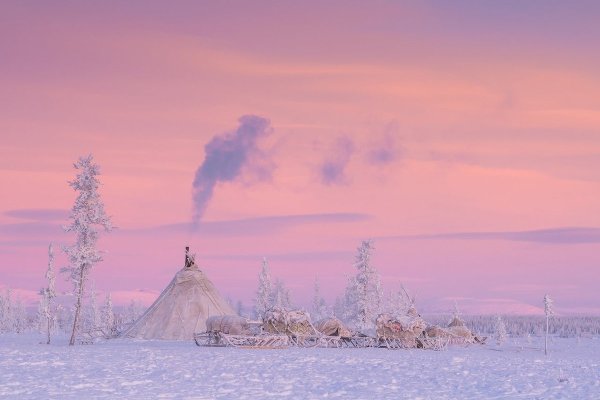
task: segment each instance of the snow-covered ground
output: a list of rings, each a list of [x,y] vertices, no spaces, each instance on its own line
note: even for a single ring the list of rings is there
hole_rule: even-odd
[[[222,348],[200,348],[189,342],[114,340],[88,345],[67,347],[65,338],[52,345],[38,344],[40,337],[31,335],[0,335],[0,398],[23,399],[78,399],[112,398],[142,399],[159,398],[198,399],[326,398],[357,399],[600,399],[600,338],[574,339],[553,338],[549,356],[544,356],[541,338],[534,338],[532,345],[523,339],[506,343],[500,350],[494,345],[462,347],[453,347],[445,351],[366,349],[307,349],[261,350]]]

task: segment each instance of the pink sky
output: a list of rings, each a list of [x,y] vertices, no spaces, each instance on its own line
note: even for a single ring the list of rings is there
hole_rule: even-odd
[[[600,27],[597,23],[600,7],[594,2],[430,2],[417,4],[388,2],[191,2],[113,2],[91,3],[10,1],[0,4],[0,187],[0,287],[11,287],[28,300],[43,285],[48,242],[67,243],[74,239],[60,231],[75,195],[65,182],[74,177],[73,161],[90,152],[102,167],[102,192],[108,212],[119,229],[101,239],[99,247],[108,252],[93,274],[98,290],[114,292],[116,301],[125,304],[133,295],[149,303],[182,265],[184,245],[191,245],[204,269],[223,294],[250,307],[263,255],[269,258],[273,275],[286,281],[297,305],[308,306],[316,274],[330,304],[342,291],[359,242],[369,237],[375,240],[374,266],[381,272],[386,292],[405,284],[425,311],[449,311],[456,300],[464,311],[494,313],[539,312],[544,292],[553,295],[559,312],[600,312],[600,149]],[[187,229],[193,215],[192,182],[205,157],[205,147],[215,136],[237,130],[242,115],[258,115],[271,121],[269,131],[256,141],[256,152],[233,180],[217,182],[196,234]]]

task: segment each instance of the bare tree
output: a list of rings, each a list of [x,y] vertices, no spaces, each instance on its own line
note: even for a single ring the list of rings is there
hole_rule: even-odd
[[[51,332],[53,329],[56,319],[55,296],[56,298],[55,283],[54,256],[53,244],[51,242],[48,249],[48,268],[45,275],[48,285],[47,287],[41,290],[42,300],[41,307],[42,317],[45,321],[45,330],[47,334],[47,344],[50,344],[51,340]]]
[[[73,324],[69,345],[74,345],[79,327],[83,302],[87,280],[94,265],[103,260],[96,246],[99,234],[97,227],[100,227],[109,232],[112,228],[110,217],[105,213],[104,205],[98,192],[100,184],[97,177],[100,173],[98,165],[94,163],[92,155],[81,158],[73,165],[78,172],[75,179],[68,183],[78,194],[70,214],[71,223],[64,228],[68,232],[76,232],[76,244],[63,248],[69,259],[69,266],[62,269],[62,272],[68,273],[73,285],[73,293],[75,297],[75,304]]]
[[[553,315],[554,315],[553,305],[553,301],[548,294],[545,294],[544,299],[544,308],[546,319],[545,339],[544,346],[544,351],[547,356],[547,345],[548,341],[549,325],[549,318]]]

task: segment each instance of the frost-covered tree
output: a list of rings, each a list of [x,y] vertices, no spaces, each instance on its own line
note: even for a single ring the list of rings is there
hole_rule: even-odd
[[[388,314],[395,315],[396,312],[398,307],[397,306],[398,298],[397,300],[398,295],[394,291],[390,290],[384,300],[384,304],[382,308],[384,312]]]
[[[284,281],[277,279],[273,288],[272,298],[272,302],[271,306],[280,308],[289,309],[292,307],[289,290],[285,286]]]
[[[502,345],[506,340],[507,336],[507,332],[505,324],[501,316],[498,316],[496,321],[495,328],[495,333],[494,337],[498,346]]]
[[[547,348],[549,329],[549,320],[552,315],[554,315],[553,302],[553,301],[548,294],[545,294],[544,299],[544,308],[546,320],[545,332],[544,351],[547,356]]]
[[[9,288],[7,288],[4,296],[0,296],[0,332],[12,332],[14,327],[14,306],[12,300],[12,290]]]
[[[400,289],[397,291],[389,291],[385,304],[382,308],[382,311],[393,316],[400,316],[407,315],[410,309],[414,303],[414,298],[411,298],[403,285],[400,285]]]
[[[23,333],[27,328],[27,313],[25,309],[24,305],[20,298],[17,298],[15,302],[14,308],[13,319],[13,324],[12,331],[16,333]]]
[[[38,307],[36,315],[37,327],[37,328],[39,332],[44,334],[46,333],[46,329],[47,321],[44,313],[44,309],[46,308],[45,300],[43,295],[40,291],[40,294],[42,294],[38,303]]]
[[[99,166],[94,163],[92,155],[80,158],[73,166],[78,171],[75,180],[68,183],[78,194],[70,214],[70,223],[64,230],[76,233],[76,240],[75,244],[63,248],[69,260],[69,265],[61,271],[68,273],[73,285],[73,292],[75,300],[73,323],[69,345],[74,345],[80,326],[84,296],[85,296],[86,284],[93,267],[103,259],[96,247],[99,234],[98,228],[102,228],[106,231],[110,231],[112,227],[110,218],[106,213],[98,190],[100,183],[97,177],[100,173]]]
[[[327,307],[326,303],[321,294],[320,285],[318,278],[319,277],[315,277],[313,297],[312,303],[312,307],[311,311],[313,320],[316,321],[326,317],[328,313],[327,311]]]
[[[460,319],[461,312],[456,301],[454,301],[453,312],[453,318]]]
[[[2,293],[0,293],[0,333],[4,332],[5,318],[5,312],[6,305],[5,303],[6,301]]]
[[[90,291],[88,313],[86,324],[90,331],[94,331],[101,327],[101,313],[98,306],[97,293],[93,280],[90,286]]]
[[[5,331],[7,312],[7,302],[5,297],[1,292],[0,295],[0,333],[6,332]]]
[[[332,312],[333,316],[340,319],[344,319],[346,314],[346,310],[345,297],[341,296],[339,296],[335,298]]]
[[[102,319],[101,324],[105,337],[112,337],[114,332],[115,324],[115,315],[113,309],[112,298],[109,292],[106,297],[105,303],[102,310]]]
[[[361,243],[357,250],[356,260],[354,266],[357,270],[357,274],[349,279],[345,297],[346,309],[346,320],[355,326],[359,329],[367,329],[373,327],[375,319],[381,310],[382,292],[379,275],[375,269],[371,266],[371,253],[374,248],[371,240],[366,240]]]
[[[272,306],[273,300],[273,287],[267,259],[264,257],[262,262],[262,266],[261,270],[259,274],[259,281],[258,288],[255,301],[255,310],[257,315],[259,319],[262,319],[266,311]]]
[[[55,300],[56,296],[56,290],[55,285],[56,277],[54,263],[54,252],[53,245],[51,242],[48,249],[48,268],[45,274],[45,277],[47,281],[47,287],[43,288],[40,293],[42,297],[40,303],[40,316],[44,321],[46,335],[47,337],[47,344],[50,344],[51,340],[51,333],[55,327],[57,317]]]
[[[236,313],[240,316],[244,316],[245,312],[243,302],[240,300],[238,300],[235,305]]]
[[[133,323],[140,317],[143,312],[143,307],[139,301],[132,299],[128,307],[127,312],[127,317],[126,319],[128,323]]]

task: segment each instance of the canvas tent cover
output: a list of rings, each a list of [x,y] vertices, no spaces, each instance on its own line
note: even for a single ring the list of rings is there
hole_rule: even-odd
[[[276,307],[265,313],[263,317],[263,327],[264,331],[273,334],[289,334],[297,336],[308,335],[313,335],[317,333],[311,322],[309,314],[303,311],[297,310],[288,310]]]
[[[469,328],[467,328],[462,320],[458,316],[454,316],[446,329],[438,326],[432,326],[427,328],[426,331],[427,336],[433,338],[448,338],[454,343],[473,343],[477,342],[481,343],[485,342],[485,338],[481,338],[471,332]]]
[[[394,317],[387,314],[380,314],[376,321],[376,331],[378,339],[386,339],[386,338],[398,340],[406,347],[417,347],[417,338],[422,334],[426,327],[426,323],[421,317],[412,315],[398,316]]]
[[[123,335],[129,337],[147,339],[182,340],[193,340],[193,333],[206,331],[206,319],[211,316],[236,315],[235,311],[220,295],[212,283],[194,263],[180,270],[154,303],[150,307]]]
[[[448,325],[447,330],[454,336],[462,338],[469,342],[473,342],[476,336],[467,328],[462,320],[458,316],[454,316],[452,320]]]
[[[341,337],[348,338],[352,336],[352,332],[338,319],[334,317],[330,317],[319,320],[315,325],[315,328],[321,333],[328,336],[337,336]]]
[[[211,332],[215,333],[220,332],[225,334],[238,335],[245,335],[250,334],[250,327],[246,318],[234,315],[227,315],[223,316],[211,316],[206,321],[206,332]]]

